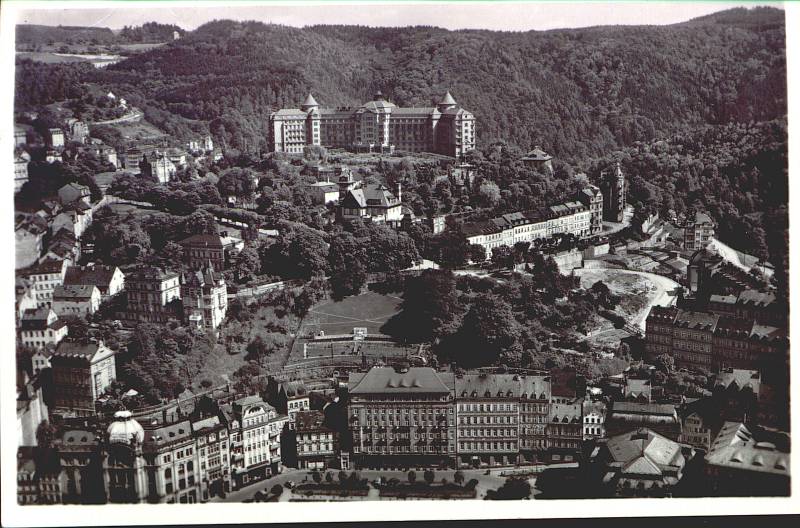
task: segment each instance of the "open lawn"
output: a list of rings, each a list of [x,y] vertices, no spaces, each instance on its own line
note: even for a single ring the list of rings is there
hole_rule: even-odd
[[[315,334],[321,330],[327,335],[346,334],[352,334],[354,327],[366,327],[368,333],[375,334],[380,333],[380,329],[389,318],[398,312],[401,301],[399,297],[388,295],[383,295],[373,292],[368,292],[357,296],[347,298],[341,301],[326,301],[313,307],[305,318],[301,335]]]
[[[125,139],[140,141],[145,141],[158,139],[164,137],[165,133],[153,125],[144,120],[135,122],[129,121],[105,125],[117,129]]]
[[[118,214],[126,214],[124,213],[132,212],[136,218],[139,218],[149,216],[167,214],[156,210],[139,207],[135,205],[117,203],[113,203],[108,205],[111,210]]]

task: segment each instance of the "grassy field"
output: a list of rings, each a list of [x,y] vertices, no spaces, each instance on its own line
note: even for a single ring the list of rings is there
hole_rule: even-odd
[[[103,125],[112,127],[118,130],[125,139],[140,141],[149,141],[163,138],[166,134],[156,127],[146,121],[142,120],[137,122],[126,122],[109,125]]]
[[[380,333],[380,328],[390,317],[398,312],[401,299],[397,297],[369,292],[356,296],[347,298],[341,301],[326,301],[312,308],[304,321],[301,335],[307,335],[316,333],[320,330],[324,331],[326,335],[343,334],[352,334],[353,327],[366,327],[368,333]]]

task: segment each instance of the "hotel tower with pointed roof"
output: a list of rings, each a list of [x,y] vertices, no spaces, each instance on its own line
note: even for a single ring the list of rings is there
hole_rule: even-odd
[[[271,151],[301,154],[306,147],[311,145],[371,152],[392,152],[396,149],[407,152],[430,152],[457,157],[475,148],[475,118],[472,113],[460,107],[452,95],[448,91],[434,107],[399,107],[387,100],[380,91],[375,94],[374,99],[358,107],[325,108],[320,106],[310,93],[299,108],[281,109],[270,114],[269,145]]]

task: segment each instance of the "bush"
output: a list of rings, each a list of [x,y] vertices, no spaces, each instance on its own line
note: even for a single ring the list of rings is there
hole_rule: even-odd
[[[272,495],[276,496],[280,496],[283,492],[284,487],[279,484],[275,484],[271,489],[271,491]]]
[[[471,480],[467,482],[464,488],[468,490],[474,490],[478,484],[480,482],[476,479],[471,479]]]

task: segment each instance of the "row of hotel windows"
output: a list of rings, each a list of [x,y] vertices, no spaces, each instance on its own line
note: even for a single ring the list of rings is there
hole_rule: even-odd
[[[459,442],[459,450],[480,451],[513,451],[517,449],[517,442]]]
[[[470,424],[512,424],[516,423],[515,416],[468,416],[468,417],[459,417],[459,424],[465,425]]]
[[[300,452],[332,451],[333,447],[333,444],[330,443],[326,444],[316,444],[310,445],[304,444],[300,446]]]
[[[426,446],[415,446],[413,449],[409,446],[380,446],[374,447],[364,446],[363,452],[378,453],[431,453],[450,452],[455,451],[451,446],[440,446],[442,447]],[[355,453],[359,453],[363,451],[360,446],[354,446],[353,451]]]
[[[505,429],[501,428],[499,429],[464,429],[458,431],[458,436],[463,437],[470,437],[497,436],[501,437],[506,436],[517,436],[517,429]]]
[[[488,404],[458,404],[458,411],[485,412],[492,412],[499,411],[497,412],[507,411],[516,412],[517,408],[517,404],[495,404],[492,403]]]

